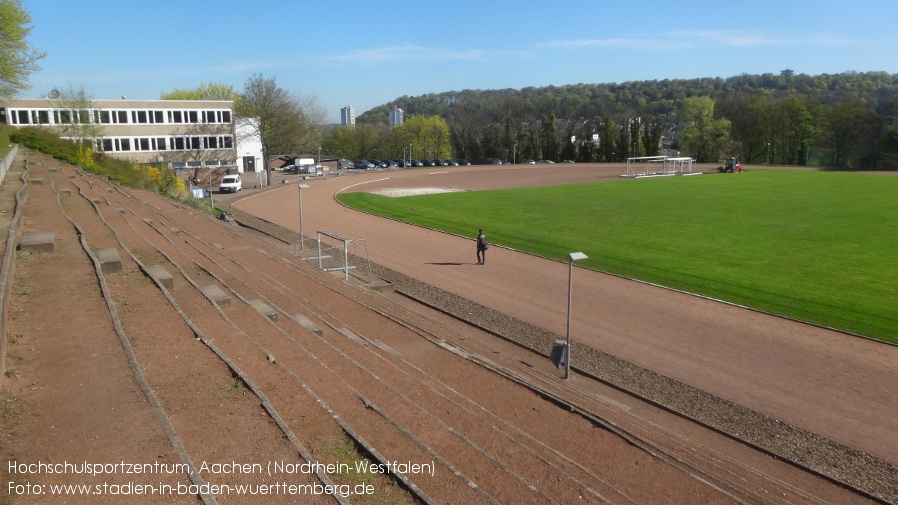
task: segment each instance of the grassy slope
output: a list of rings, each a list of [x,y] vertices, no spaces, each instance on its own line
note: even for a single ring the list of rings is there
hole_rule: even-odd
[[[340,195],[340,199],[349,205],[409,222],[473,237],[482,226],[492,242],[562,260],[569,251],[582,251],[590,257],[584,264],[595,268],[887,340],[898,342],[898,190],[898,178],[859,174],[789,171],[751,171],[741,174],[724,174],[507,190],[470,192],[398,198],[359,193]]]

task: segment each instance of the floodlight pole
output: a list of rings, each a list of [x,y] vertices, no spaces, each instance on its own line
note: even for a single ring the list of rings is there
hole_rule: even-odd
[[[580,252],[573,252],[568,255],[569,261],[569,289],[567,319],[566,344],[566,349],[565,368],[564,379],[568,379],[570,372],[570,365],[572,357],[571,338],[571,324],[572,302],[572,290],[573,268],[574,261],[580,260],[589,258],[584,253]]]
[[[299,222],[300,238],[299,236],[301,247],[299,248],[303,251],[304,247],[303,222],[302,190],[305,188],[309,188],[309,184],[298,184],[299,202]]]

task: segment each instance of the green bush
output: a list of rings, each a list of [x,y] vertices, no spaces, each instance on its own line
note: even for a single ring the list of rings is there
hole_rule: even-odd
[[[129,161],[107,156],[103,153],[94,153],[92,149],[85,144],[63,139],[43,128],[25,127],[20,129],[14,129],[9,135],[9,140],[29,148],[40,151],[53,157],[97,174],[107,176],[125,186],[136,186],[168,196],[181,198],[187,193],[183,183],[172,170],[165,166],[149,166],[139,165]]]
[[[10,142],[9,135],[14,131],[12,127],[6,126],[0,126],[0,157],[5,156],[9,150]]]

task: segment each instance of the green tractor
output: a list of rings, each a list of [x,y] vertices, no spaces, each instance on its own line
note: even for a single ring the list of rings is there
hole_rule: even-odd
[[[732,156],[726,158],[723,166],[719,166],[717,169],[719,173],[729,173],[742,172],[743,169],[738,157],[739,156]]]

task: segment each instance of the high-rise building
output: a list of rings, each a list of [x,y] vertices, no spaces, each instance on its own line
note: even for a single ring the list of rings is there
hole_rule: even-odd
[[[355,126],[355,113],[354,108],[350,105],[341,108],[341,122],[342,126]]]
[[[390,110],[389,115],[389,123],[391,128],[399,125],[403,124],[404,120],[403,109],[395,107]]]

